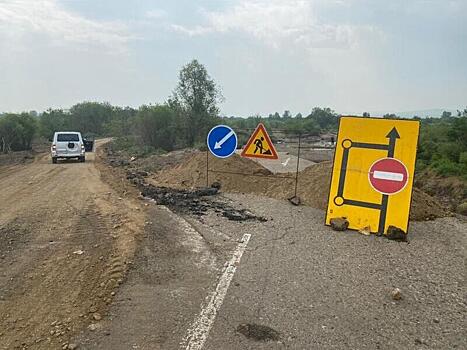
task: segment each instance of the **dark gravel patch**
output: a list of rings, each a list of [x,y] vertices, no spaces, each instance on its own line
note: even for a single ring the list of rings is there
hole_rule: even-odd
[[[253,324],[241,324],[236,328],[237,332],[242,334],[246,337],[253,340],[258,341],[265,341],[263,342],[272,341],[277,341],[281,338],[279,332],[267,326],[251,323]]]
[[[197,216],[201,216],[205,215],[210,211],[214,212],[221,216],[233,221],[257,221],[264,222],[268,219],[256,215],[246,209],[240,208],[236,208],[226,203],[215,198],[219,190],[213,187],[190,190],[181,190],[164,187],[158,187],[144,183],[143,179],[139,178],[136,184],[139,188],[143,197],[153,199],[157,204],[166,206],[178,213],[191,214]]]

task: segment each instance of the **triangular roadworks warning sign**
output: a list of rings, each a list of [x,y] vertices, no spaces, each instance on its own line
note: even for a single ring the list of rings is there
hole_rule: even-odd
[[[278,156],[274,146],[263,124],[259,123],[255,130],[249,139],[241,154],[242,157],[258,158],[271,159],[278,159]]]

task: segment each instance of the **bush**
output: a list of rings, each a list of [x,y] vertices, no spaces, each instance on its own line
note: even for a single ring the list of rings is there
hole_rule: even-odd
[[[39,135],[49,140],[53,137],[54,133],[58,131],[64,131],[71,128],[69,126],[69,117],[64,111],[60,109],[56,110],[49,109],[40,116],[39,123]]]
[[[19,151],[31,149],[32,140],[33,140],[37,126],[36,121],[32,116],[27,113],[20,114],[6,114],[0,118],[0,153],[7,153],[11,151]]]
[[[167,106],[163,105],[157,105],[155,106],[142,106],[137,113],[135,123],[136,135],[140,137],[142,144],[153,147],[153,149],[162,149],[166,151],[172,151],[176,146],[176,127],[175,123],[176,117],[175,112]]]
[[[458,164],[449,159],[445,158],[440,158],[433,162],[432,166],[440,175],[445,176],[455,176],[462,175],[461,170]]]

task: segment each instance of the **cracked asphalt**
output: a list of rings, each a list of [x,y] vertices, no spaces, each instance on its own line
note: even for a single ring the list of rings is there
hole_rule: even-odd
[[[119,291],[106,321],[98,331],[86,331],[78,338],[83,349],[184,349],[186,332],[205,304],[205,297],[216,288],[217,281],[243,234],[248,233],[252,236],[203,348],[208,350],[252,349],[461,349],[466,347],[465,253],[467,229],[466,222],[454,217],[425,222],[411,223],[408,243],[390,241],[382,237],[364,236],[354,232],[335,232],[324,225],[324,212],[310,207],[295,207],[286,202],[251,195],[223,194],[222,199],[235,207],[248,209],[257,215],[268,218],[268,222],[248,221],[240,222],[230,221],[213,212],[201,218],[184,214],[183,218],[153,204],[153,220],[147,226],[145,237],[126,282]],[[401,289],[402,299],[397,302],[390,297],[393,288]]]

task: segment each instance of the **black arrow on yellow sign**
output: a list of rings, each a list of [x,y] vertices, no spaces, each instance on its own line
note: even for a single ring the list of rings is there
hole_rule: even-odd
[[[339,206],[344,204],[348,205],[364,207],[367,208],[380,210],[380,215],[378,229],[378,234],[383,234],[385,226],[387,213],[389,195],[382,195],[382,200],[380,204],[354,200],[349,199],[345,199],[343,195],[349,154],[351,148],[360,148],[378,150],[387,150],[387,158],[394,158],[395,148],[397,139],[401,139],[396,127],[393,127],[389,133],[386,136],[389,140],[388,144],[379,144],[355,142],[349,139],[342,140],[343,153],[340,172],[337,195],[334,199],[334,203]]]

